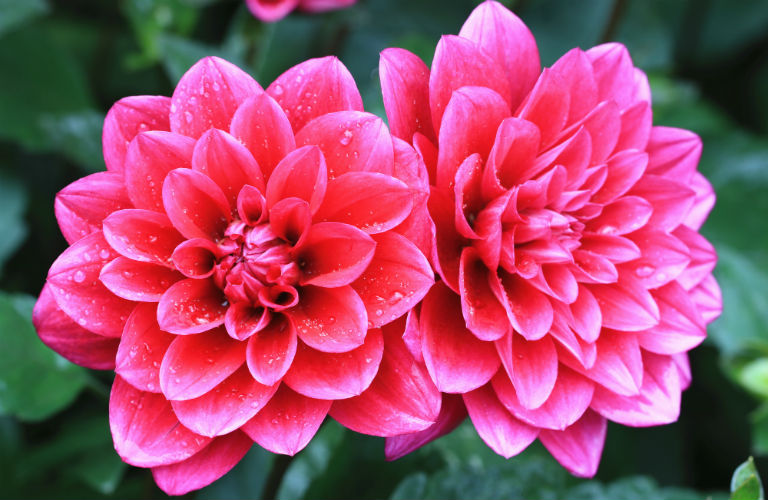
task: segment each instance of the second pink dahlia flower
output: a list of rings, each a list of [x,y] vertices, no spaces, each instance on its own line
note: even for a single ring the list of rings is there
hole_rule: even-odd
[[[56,217],[70,247],[54,262],[34,311],[34,322],[42,341],[70,360],[91,368],[116,370],[109,406],[110,425],[117,453],[129,464],[151,468],[160,488],[177,495],[206,485],[227,472],[255,442],[272,452],[294,454],[308,443],[328,413],[344,425],[369,434],[389,436],[428,428],[439,414],[441,398],[426,371],[414,361],[401,338],[405,320],[391,323],[420,301],[434,281],[426,256],[430,249],[425,170],[413,148],[392,136],[379,118],[361,111],[363,102],[349,72],[334,58],[311,60],[288,70],[265,91],[250,76],[224,60],[206,57],[185,73],[171,97],[139,96],[118,100],[106,117],[103,138],[107,170],[67,185],[56,197]]]
[[[255,17],[265,22],[275,22],[281,20],[291,12],[296,9],[311,13],[317,13],[346,8],[355,4],[357,0],[246,0],[246,4]]]
[[[413,144],[427,164],[432,185],[428,208],[437,230],[432,262],[441,278],[409,320],[405,338],[414,355],[421,358],[436,386],[446,395],[439,423],[423,432],[388,440],[388,456],[396,457],[453,428],[464,416],[465,407],[482,440],[505,458],[517,454],[538,438],[560,463],[579,477],[596,474],[609,420],[634,427],[672,423],[679,415],[681,393],[691,379],[686,352],[705,339],[705,325],[720,315],[720,291],[711,273],[717,259],[713,248],[698,232],[714,202],[713,189],[696,168],[702,147],[698,136],[686,130],[652,126],[651,97],[646,75],[634,66],[625,47],[616,43],[569,51],[550,68],[540,69],[537,46],[527,26],[501,4],[489,0],[475,9],[457,36],[444,36],[438,43],[430,71],[418,57],[400,48],[383,51],[380,66],[384,102],[393,134]]]

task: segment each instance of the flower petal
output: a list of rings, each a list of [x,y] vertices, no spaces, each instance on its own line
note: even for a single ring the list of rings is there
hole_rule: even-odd
[[[296,329],[292,321],[283,315],[278,314],[273,316],[271,321],[267,327],[249,339],[246,351],[246,359],[247,365],[253,377],[259,382],[266,385],[272,385],[280,381],[290,367],[294,359],[297,348],[297,340]]]
[[[459,275],[459,286],[461,299],[462,313],[468,329],[480,340],[491,341],[501,338],[510,330],[510,323],[504,308],[499,302],[490,286],[491,273],[479,257],[477,251],[471,247],[467,247],[462,251]]]
[[[39,337],[43,343],[70,361],[87,368],[102,370],[112,370],[115,366],[115,354],[118,348],[119,340],[95,334],[81,327],[60,309],[56,303],[50,285],[45,284],[33,310],[32,320]]]
[[[158,486],[168,495],[182,495],[204,487],[217,480],[231,470],[245,455],[254,443],[244,432],[235,432],[226,436],[222,436],[213,440],[204,448],[191,457],[181,462],[152,468],[152,475]]]
[[[335,222],[321,222],[311,226],[301,247],[296,253],[295,259],[300,269],[300,284],[324,287],[339,287],[347,285],[356,279],[365,271],[374,255],[376,244],[372,238],[360,229],[347,224]]]
[[[535,440],[539,433],[539,429],[528,425],[515,418],[499,401],[491,386],[489,384],[462,395],[473,425],[484,442],[499,455],[509,458],[518,454],[526,448]]]
[[[540,67],[538,49],[532,33],[518,17],[498,2],[484,2],[474,9],[460,30],[459,36],[474,41],[481,50],[490,55],[503,70],[510,83],[510,93],[507,99],[512,109],[516,108],[533,86],[539,73]]]
[[[180,401],[172,401],[172,407],[182,424],[197,434],[211,437],[222,436],[238,429],[259,412],[267,403],[278,388],[277,384],[270,386],[264,385],[254,380],[246,366],[241,367],[210,391],[197,398]]]
[[[596,360],[593,366],[587,370],[579,370],[579,366],[571,366],[599,384],[617,394],[625,396],[633,396],[639,393],[643,380],[643,366],[641,352],[636,335],[628,332],[619,332],[603,331],[595,343],[597,350]]]
[[[154,263],[173,268],[172,256],[175,248],[184,241],[183,236],[175,229],[166,215],[148,210],[132,209],[127,209],[112,213],[104,222],[103,234],[109,245],[122,255],[136,261]]]
[[[185,276],[189,278],[203,279],[213,275],[216,268],[216,260],[219,254],[219,250],[215,243],[208,239],[202,238],[195,238],[183,242],[174,249],[172,256],[173,263],[177,270]]]
[[[115,371],[124,380],[139,390],[156,393],[160,393],[160,384],[159,375],[161,362],[168,348],[175,336],[161,330],[156,319],[157,304],[138,304],[126,323],[117,353]]]
[[[267,207],[271,208],[280,200],[291,197],[295,197],[307,201],[310,205],[312,212],[316,212],[323,201],[326,190],[328,173],[325,159],[320,148],[313,146],[306,146],[295,150],[288,154],[275,168],[270,177],[267,185],[266,194]]]
[[[394,156],[392,138],[384,122],[378,117],[369,113],[354,111],[341,111],[320,116],[306,125],[296,136],[297,145],[316,145],[320,147],[326,160],[328,169],[328,178],[332,179],[348,172],[374,172],[392,175]]]
[[[153,263],[140,262],[120,256],[105,265],[100,272],[99,279],[113,294],[128,300],[142,302],[155,302],[159,301],[163,293],[174,283],[184,278],[179,272]]]
[[[403,434],[386,438],[385,453],[387,461],[397,460],[426,444],[439,438],[451,432],[466,418],[467,414],[462,398],[458,395],[443,393],[439,414],[434,424],[424,430],[415,433]]]
[[[306,60],[291,68],[278,77],[267,89],[267,93],[277,101],[285,111],[295,133],[301,130],[307,123],[320,116],[337,111],[363,111],[362,99],[352,76],[339,59],[333,56]]]
[[[700,313],[688,293],[676,282],[672,282],[652,292],[659,307],[661,317],[659,324],[639,334],[638,339],[643,349],[659,354],[674,354],[687,351],[699,345],[706,338],[706,330]]]
[[[131,386],[118,375],[113,382],[109,404],[109,419],[112,436],[117,453],[125,462],[138,467],[153,467],[177,463],[190,457],[205,447],[212,439],[195,434],[180,424],[172,409],[170,402],[162,395],[141,391]]]
[[[586,53],[592,63],[595,77],[598,87],[598,102],[613,99],[623,110],[634,101],[635,77],[634,67],[627,48],[619,43],[607,43],[589,49]]]
[[[393,325],[384,328],[384,354],[376,377],[370,386],[359,396],[334,402],[330,411],[330,416],[346,427],[360,433],[384,437],[421,431],[432,425],[438,417],[440,410],[441,396],[423,365],[419,365],[410,354],[401,337],[404,321],[400,321],[398,326]]]
[[[226,311],[224,324],[228,334],[234,339],[242,341],[247,339],[258,333],[268,325],[271,319],[271,313],[268,308],[256,305],[253,305],[249,302],[237,302],[229,306]]]
[[[292,319],[299,337],[308,346],[323,352],[334,353],[347,352],[362,346],[366,338],[367,318],[363,302],[350,285],[334,288],[321,288],[313,286],[301,287],[299,302],[295,307],[285,311]]]
[[[686,182],[696,170],[702,152],[702,142],[698,135],[688,130],[675,128],[657,126],[652,128],[647,150],[649,156],[648,173]]]
[[[561,431],[543,429],[538,437],[542,443],[553,456],[568,470],[577,477],[593,477],[597,471],[604,444],[607,431],[607,420],[589,409],[578,421],[566,429]]]
[[[128,147],[125,163],[125,182],[128,195],[136,208],[163,212],[162,193],[162,187],[167,173],[176,168],[190,167],[195,141],[189,137],[169,132],[157,132],[140,132]]]
[[[622,277],[617,283],[606,285],[589,285],[589,289],[597,300],[600,306],[604,327],[622,331],[641,331],[652,327],[658,324],[660,320],[659,309],[651,294],[634,279],[627,277]]]
[[[412,207],[412,192],[404,182],[387,175],[369,172],[350,172],[329,180],[324,200],[315,216],[315,220],[339,222],[355,226],[370,234],[382,233],[396,226],[408,216]]]
[[[528,341],[511,331],[506,337],[497,341],[496,346],[500,358],[508,376],[514,386],[517,397],[521,405],[527,409],[535,409],[541,406],[549,398],[557,381],[558,369],[558,358],[556,349],[551,337],[547,336],[535,341]]]
[[[505,68],[500,65],[485,51],[480,48],[474,41],[458,36],[444,35],[437,44],[432,64],[429,83],[429,95],[432,123],[439,137],[442,126],[442,122],[449,102],[457,89],[467,86],[483,87],[498,94],[509,112],[511,96],[512,80],[505,73]]]
[[[490,380],[499,367],[500,361],[493,344],[479,340],[468,330],[464,327],[459,297],[443,284],[437,283],[426,296],[422,304],[420,323],[422,334],[422,346],[425,363],[430,375],[441,392],[458,393],[467,392],[483,385]]]
[[[173,132],[197,139],[210,128],[229,130],[231,119],[237,108],[246,99],[263,91],[257,82],[240,68],[220,58],[211,56],[201,59],[182,76],[173,93],[170,116],[170,125]]]
[[[54,204],[55,215],[62,233],[70,245],[85,236],[101,229],[103,220],[110,214],[118,210],[133,207],[125,189],[122,173],[99,172],[77,180],[57,193]]]
[[[569,115],[570,97],[566,83],[557,73],[549,69],[544,69],[536,82],[534,87],[520,106],[515,116],[529,121],[538,126],[541,136],[541,144],[543,148],[553,144],[565,125]]]
[[[400,317],[421,301],[421,300],[435,281],[428,261],[411,242],[401,235],[391,232],[375,235],[376,249],[374,255],[367,268],[359,278],[351,284],[362,300],[367,312],[368,327],[378,327]]]
[[[630,191],[632,195],[640,196],[651,204],[653,208],[653,212],[647,224],[662,231],[671,231],[683,222],[690,211],[696,198],[696,193],[683,182],[660,176],[646,174],[636,183]]]
[[[191,335],[177,336],[172,342],[164,356],[160,368],[160,385],[164,396],[170,400],[189,400],[203,395],[210,391],[238,369],[245,361],[246,343],[232,340],[222,328],[202,335]]]
[[[547,296],[535,288],[524,279],[516,275],[502,272],[501,278],[502,290],[503,295],[498,297],[507,311],[508,318],[515,330],[528,340],[536,340],[548,333],[553,321],[553,309],[550,301]]]
[[[257,162],[265,177],[269,176],[281,159],[296,148],[296,143],[291,125],[285,113],[276,101],[267,93],[262,93],[245,101],[236,111],[232,120],[229,133],[245,145]]]
[[[304,448],[316,433],[325,418],[331,405],[331,401],[306,397],[293,391],[286,384],[281,384],[278,390],[263,409],[241,428],[261,446],[271,452],[289,455],[294,455]]]
[[[458,233],[455,226],[455,208],[452,197],[448,196],[443,190],[433,187],[428,202],[429,213],[435,223],[436,238],[433,250],[432,263],[445,284],[458,293],[458,287],[460,263],[460,257],[467,240]]]
[[[127,147],[137,134],[144,131],[153,130],[170,131],[169,116],[171,99],[164,96],[131,96],[119,100],[109,110],[104,121],[102,143],[107,170],[120,174],[124,172],[124,165]]]
[[[211,279],[185,279],[174,284],[164,293],[159,302],[158,309],[158,321],[162,329],[175,334],[184,335],[207,331],[224,323],[227,306],[227,299]]]
[[[493,145],[497,129],[504,119],[510,114],[508,105],[500,95],[492,90],[484,87],[463,87],[453,92],[445,107],[439,134],[439,147],[437,165],[437,186],[452,190],[456,172],[463,161],[471,154],[478,153],[483,161],[487,159]]]
[[[358,396],[369,387],[379,368],[383,353],[383,339],[381,331],[377,329],[370,329],[367,334],[363,345],[350,351],[342,353],[329,353],[318,351],[307,346],[303,342],[299,344],[291,369],[287,372],[283,380],[291,389],[307,397],[318,399],[335,400]]]
[[[283,0],[276,2],[272,0],[246,0],[246,4],[252,14],[262,21],[267,22],[275,22],[281,20],[297,7],[300,0]]]
[[[388,48],[380,53],[379,70],[382,90],[383,100],[392,135],[410,143],[415,132],[420,132],[432,141],[437,142],[432,125],[429,104],[429,69],[423,61],[416,55],[404,49],[398,48]]]
[[[216,129],[211,129],[202,135],[194,147],[192,159],[192,168],[204,174],[215,182],[225,195],[232,209],[236,208],[237,197],[242,187],[247,184],[256,187],[263,193],[265,188],[263,175],[258,164],[246,147],[234,137],[223,131]]]
[[[59,308],[80,326],[94,333],[108,337],[120,337],[125,323],[135,304],[111,293],[99,280],[99,274],[103,265],[118,256],[105,240],[101,232],[95,232],[79,240],[62,253],[51,266],[48,273],[47,282]]]
[[[571,96],[567,123],[571,124],[580,120],[598,104],[597,85],[594,76],[592,65],[585,52],[578,48],[574,48],[562,56],[552,65],[551,70],[560,77],[568,88]]]
[[[500,401],[514,416],[530,425],[546,429],[563,430],[575,423],[588,409],[593,396],[594,388],[594,383],[561,364],[558,369],[558,376],[555,386],[546,402],[535,409],[527,409],[520,404],[513,385],[505,372],[499,372],[492,380],[493,387]]]
[[[222,237],[228,224],[232,220],[231,212],[226,196],[216,184],[208,177],[202,173],[189,169],[177,169],[170,172],[163,183],[163,203],[166,213],[176,229],[187,238],[206,238],[216,241]]]
[[[497,129],[494,142],[488,158],[484,175],[484,192],[487,197],[500,195],[504,187],[511,187],[529,180],[540,169],[534,161],[540,147],[541,139],[538,127],[529,121],[518,118],[511,117],[503,120]]]

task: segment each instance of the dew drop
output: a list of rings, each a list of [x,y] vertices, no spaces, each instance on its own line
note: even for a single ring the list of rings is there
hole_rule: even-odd
[[[345,146],[349,145],[352,139],[353,135],[353,133],[349,130],[345,130],[340,140],[341,145]]]
[[[76,271],[73,277],[74,281],[78,283],[82,283],[85,281],[86,277],[84,272],[80,270]]]
[[[275,96],[279,96],[283,95],[284,91],[281,85],[275,85],[273,89],[273,93]]]
[[[191,123],[193,119],[193,116],[191,112],[187,111],[184,112],[185,119],[187,123]]]
[[[638,266],[635,270],[635,274],[639,277],[642,278],[646,278],[653,274],[654,272],[654,268],[650,266],[646,265],[640,265],[642,266]]]

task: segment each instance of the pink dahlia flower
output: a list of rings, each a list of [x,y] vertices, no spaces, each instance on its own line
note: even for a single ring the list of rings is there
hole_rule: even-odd
[[[346,8],[356,3],[357,0],[246,0],[246,4],[255,17],[265,22],[276,22],[287,16],[291,12],[297,8],[303,11],[311,13],[317,13]]]
[[[436,386],[447,395],[439,423],[421,433],[389,439],[388,456],[398,456],[451,429],[467,411],[479,435],[497,454],[514,456],[538,438],[560,463],[577,476],[593,476],[597,469],[609,420],[629,426],[648,426],[674,422],[679,415],[681,391],[691,382],[686,352],[704,340],[706,324],[717,317],[722,306],[719,289],[711,274],[717,258],[714,249],[698,232],[714,202],[713,189],[696,168],[702,146],[697,135],[685,130],[653,126],[648,79],[632,62],[624,45],[610,44],[568,52],[551,67],[541,70],[536,42],[523,22],[499,3],[488,1],[475,8],[457,36],[444,36],[438,43],[430,71],[417,56],[398,48],[383,51],[380,66],[384,101],[393,135],[412,143],[426,162],[432,187],[428,207],[437,229],[432,263],[441,278],[422,301],[419,316],[411,315],[405,337],[415,356],[422,359]]]
[[[301,63],[278,78],[266,91],[240,69],[216,57],[201,60],[182,77],[172,97],[132,96],[116,102],[105,119],[103,142],[107,170],[69,184],[56,196],[55,213],[69,247],[53,264],[33,315],[41,340],[67,358],[90,368],[116,370],[108,411],[116,451],[128,464],[151,468],[158,485],[168,493],[179,494],[204,486],[227,472],[255,442],[275,453],[294,454],[308,443],[328,413],[344,425],[369,434],[388,436],[429,428],[439,414],[441,397],[425,370],[414,361],[402,339],[405,319],[392,323],[420,301],[434,282],[426,253],[430,252],[426,170],[415,151],[402,140],[392,138],[381,119],[361,111],[361,98],[348,70],[332,57]]]

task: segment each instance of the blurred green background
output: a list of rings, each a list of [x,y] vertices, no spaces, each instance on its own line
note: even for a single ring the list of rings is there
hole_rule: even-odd
[[[571,478],[538,444],[509,461],[492,454],[467,424],[449,436],[393,463],[383,461],[383,439],[356,435],[329,421],[310,445],[292,461],[254,448],[227,477],[190,497],[201,498],[571,498],[726,498],[733,469],[753,453],[758,469],[768,470],[768,4],[762,0],[522,0],[506,2],[534,31],[545,66],[575,45],[584,48],[613,39],[627,44],[637,65],[648,72],[653,90],[655,123],[688,128],[702,135],[705,147],[700,167],[718,191],[718,203],[703,231],[720,252],[717,276],[724,293],[725,312],[710,329],[708,341],[692,353],[693,385],[684,395],[680,422],[660,428],[632,429],[611,425],[599,473],[592,482]],[[76,178],[104,168],[100,141],[103,117],[113,101],[132,94],[170,94],[181,74],[203,55],[221,55],[246,69],[266,87],[281,72],[306,58],[336,53],[356,77],[368,110],[383,116],[377,69],[379,51],[388,46],[406,47],[429,61],[440,34],[457,32],[476,0],[360,0],[354,8],[313,17],[296,13],[274,25],[264,25],[252,17],[240,0],[0,0],[0,498],[163,498],[147,470],[125,467],[113,451],[107,423],[107,403],[111,374],[88,371],[67,362],[38,342],[30,321],[31,308],[53,260],[66,246],[52,215],[54,194]]]

